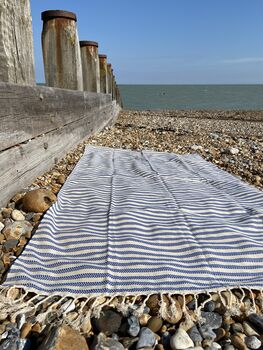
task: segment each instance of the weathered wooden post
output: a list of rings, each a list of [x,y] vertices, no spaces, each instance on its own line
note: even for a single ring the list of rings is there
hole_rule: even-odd
[[[35,72],[34,59],[33,44],[32,23],[30,7],[30,0],[1,0],[0,3],[0,81],[25,85],[35,85]]]
[[[48,86],[76,90],[83,90],[83,82],[81,56],[76,21],[77,23],[77,18],[75,14],[71,12],[56,10],[42,12],[43,27],[42,36],[42,42],[44,63],[46,83]]]
[[[108,93],[111,94],[112,94],[112,66],[111,64],[107,64],[107,70],[108,86]]]
[[[113,74],[113,79],[112,90],[113,100],[116,100],[116,82],[115,77]]]
[[[98,43],[93,41],[80,41],[81,55],[82,60],[83,80],[83,87],[85,91],[100,93],[100,68],[98,52]]]
[[[100,92],[103,93],[108,93],[108,86],[107,69],[107,56],[105,55],[99,55],[100,69]]]

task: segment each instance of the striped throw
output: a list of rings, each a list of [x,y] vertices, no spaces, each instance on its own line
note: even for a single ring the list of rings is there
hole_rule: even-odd
[[[20,257],[15,261],[4,284],[6,287],[15,285],[39,293],[79,296],[148,295],[152,293],[171,293],[182,294],[221,290],[234,287],[263,289],[263,193],[207,162],[197,155],[180,155],[147,151],[138,152],[89,146],[59,194],[57,203],[47,212],[38,230]]]

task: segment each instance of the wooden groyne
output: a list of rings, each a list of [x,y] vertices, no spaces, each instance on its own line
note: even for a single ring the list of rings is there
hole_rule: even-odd
[[[42,14],[43,24],[42,41],[46,86],[37,86],[35,80],[35,73],[33,48],[32,24],[29,0],[18,2],[14,0],[2,2],[0,10],[0,116],[1,123],[0,138],[0,206],[4,205],[13,195],[31,183],[38,176],[42,174],[86,137],[99,131],[108,124],[113,123],[121,108],[121,99],[112,70],[111,65],[107,65],[107,60],[103,58],[103,71],[100,62],[97,43],[89,41],[79,41],[77,27],[77,18],[75,14],[65,11],[46,11]]]

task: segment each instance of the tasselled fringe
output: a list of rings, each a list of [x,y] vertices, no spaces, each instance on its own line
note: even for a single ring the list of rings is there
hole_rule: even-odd
[[[35,323],[38,323],[44,327],[48,320],[53,317],[55,323],[60,324],[65,323],[78,330],[84,334],[88,328],[92,317],[98,318],[105,307],[112,307],[125,316],[132,315],[139,317],[145,314],[145,308],[150,297],[157,294],[159,295],[159,316],[165,320],[171,319],[178,313],[176,301],[180,295],[183,300],[183,305],[180,304],[182,315],[180,322],[203,322],[201,312],[206,304],[210,301],[220,302],[224,309],[225,316],[239,316],[243,315],[247,316],[253,313],[263,314],[263,289],[254,289],[246,287],[238,287],[230,289],[224,289],[194,293],[158,293],[131,295],[119,295],[91,297],[87,298],[80,296],[77,297],[57,295],[47,295],[37,294],[18,287],[0,287],[0,319],[4,320],[8,318],[14,323],[21,318],[27,319],[34,318]],[[189,312],[186,301],[186,295],[192,295],[195,302],[195,307],[193,312]],[[207,296],[206,300],[200,304],[197,298],[202,294]],[[76,312],[77,316],[74,320],[70,320],[67,316],[71,312]],[[13,291],[19,289],[20,294],[19,297],[14,298]],[[245,301],[245,297],[249,297],[252,303]],[[139,301],[139,305],[135,303]]]

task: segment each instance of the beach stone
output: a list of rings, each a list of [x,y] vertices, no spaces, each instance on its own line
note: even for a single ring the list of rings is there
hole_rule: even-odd
[[[209,302],[205,304],[204,309],[204,311],[209,312],[213,312],[215,310],[216,304],[215,302],[211,300],[210,302],[209,300]]]
[[[21,331],[20,337],[23,339],[25,339],[29,334],[32,328],[32,323],[26,323],[22,326]]]
[[[148,314],[144,314],[139,317],[139,322],[141,326],[146,326],[148,322],[148,320],[152,317]]]
[[[204,325],[199,328],[199,329],[201,336],[205,339],[214,341],[216,339],[216,335],[211,327]]]
[[[18,221],[24,221],[25,219],[25,217],[19,210],[15,209],[12,212],[11,217],[13,220]]]
[[[147,327],[143,327],[140,331],[138,341],[136,345],[136,349],[141,349],[147,347],[152,347],[154,346],[156,342],[156,338],[154,333],[148,328]]]
[[[128,327],[128,334],[133,337],[135,337],[139,334],[140,330],[140,326],[138,318],[134,316],[132,316],[127,319]]]
[[[245,338],[245,344],[246,344],[248,348],[255,350],[259,349],[261,346],[261,341],[255,336],[250,336]]]
[[[0,273],[3,273],[5,269],[5,268],[4,264],[2,260],[0,260]]]
[[[189,332],[187,332],[190,337],[195,344],[195,345],[201,343],[203,339],[197,327],[195,326],[194,326],[189,330],[187,331]]]
[[[118,340],[111,338],[106,337],[106,335],[102,333],[101,333],[96,337],[95,342],[92,347],[93,350],[124,350],[124,347]],[[81,350],[80,348],[79,350]]]
[[[257,331],[253,328],[252,328],[248,322],[244,321],[242,325],[243,325],[243,329],[245,334],[248,336],[253,336],[253,335],[257,336],[259,335]]]
[[[2,232],[6,238],[7,239],[11,238],[18,239],[23,235],[25,235],[32,232],[33,227],[29,222],[25,221],[16,221],[14,222],[9,224],[4,228]]]
[[[222,324],[222,320],[223,320],[222,316],[217,313],[213,312],[204,312],[204,310],[201,314],[202,318],[206,319],[205,320],[204,325],[209,327],[213,329],[215,329],[220,328],[220,327]]]
[[[229,149],[229,153],[232,155],[236,155],[240,153],[238,152],[240,152],[238,148],[232,147]]]
[[[19,241],[16,239],[8,239],[3,245],[3,251],[6,252],[12,251],[12,249],[16,247]]]
[[[59,184],[63,185],[65,183],[66,179],[65,175],[62,175],[62,174],[58,176],[57,181]]]
[[[237,335],[232,335],[231,338],[231,344],[237,348],[239,350],[246,350],[248,349],[246,345],[242,339]]]
[[[52,205],[56,202],[56,195],[52,192],[48,190],[44,189],[36,189],[25,194],[23,198],[23,210],[27,212],[43,213],[47,211],[50,207]]]
[[[234,325],[233,323],[231,327],[232,327],[233,334],[234,333],[243,333],[244,331],[242,324],[238,323],[234,323]]]
[[[149,307],[150,311],[150,315],[155,316],[157,316],[159,312],[160,307],[159,302],[160,304],[160,299],[158,294],[155,294],[150,296],[146,303],[147,307]]]
[[[172,349],[173,350],[182,350],[194,347],[194,345],[193,341],[187,333],[186,331],[180,328],[179,328],[171,338],[170,341],[170,345]]]
[[[9,218],[10,218],[13,210],[12,208],[3,208],[2,211],[2,216],[4,219]]]
[[[0,233],[2,231],[5,226],[1,221],[0,224]]]
[[[87,350],[89,349],[87,343],[85,339],[78,331],[74,330],[71,327],[64,325],[60,327],[51,331],[43,342],[38,349],[39,350]]]
[[[192,145],[191,148],[191,150],[196,151],[201,150],[204,148],[202,146],[198,145]]]
[[[117,312],[110,309],[106,310],[103,310],[101,313],[99,318],[93,318],[92,321],[94,323],[95,327],[99,332],[103,332],[107,335],[111,335],[113,333],[117,333],[121,325],[122,319],[122,318],[121,314]]]
[[[131,337],[124,337],[126,338],[122,338],[122,343],[125,348],[128,349],[131,347],[132,347],[133,344],[137,342],[139,338],[137,337],[129,338]]]
[[[217,328],[219,329],[215,330],[216,336],[215,342],[216,340],[216,342],[222,339],[226,334],[226,332],[224,328]]]
[[[149,320],[147,324],[147,327],[150,329],[155,333],[157,332],[162,328],[163,322],[161,318],[157,316],[152,316]]]
[[[248,317],[249,320],[256,329],[257,330],[262,333],[263,333],[263,316],[260,316],[254,313],[255,314],[250,314]]]
[[[221,345],[215,342],[211,342],[213,343],[211,345],[204,348],[204,350],[217,350],[221,349]]]
[[[229,344],[228,344],[224,346],[224,350],[235,350],[235,347],[233,345]]]
[[[181,320],[183,315],[182,309],[180,303],[175,299],[174,299],[176,310],[176,311],[171,312],[170,307],[168,299],[166,303],[166,300],[165,303],[167,306],[167,311],[169,312],[165,312],[162,316],[166,321],[172,324],[175,324]]]
[[[161,341],[163,345],[164,345],[165,349],[170,349],[170,344],[171,334],[167,331],[166,331],[162,334]]]

